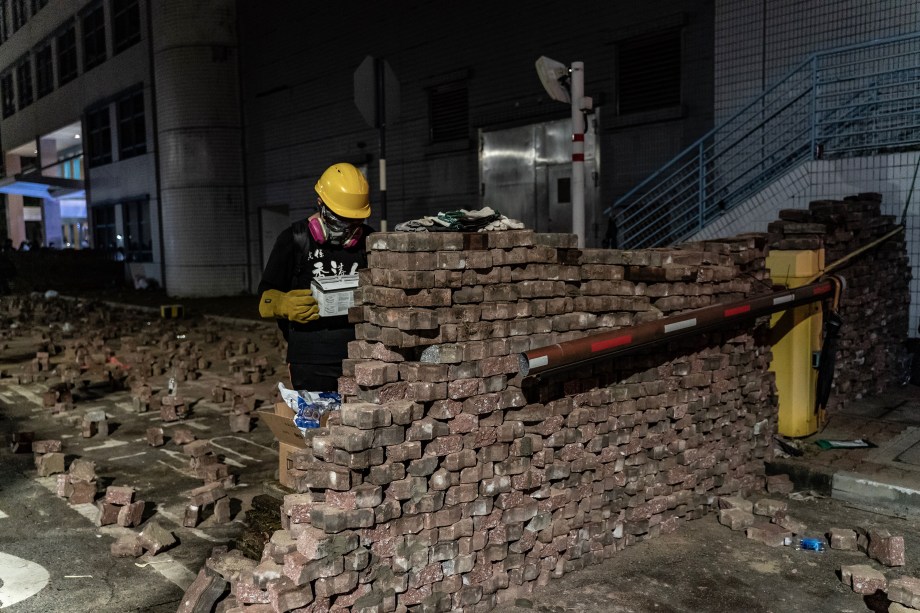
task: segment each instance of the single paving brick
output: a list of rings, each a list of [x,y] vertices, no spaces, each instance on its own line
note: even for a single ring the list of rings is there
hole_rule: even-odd
[[[892,536],[888,530],[869,530],[869,541],[867,553],[871,558],[875,559],[889,567],[896,566],[903,566],[905,563],[905,555],[904,540],[903,536]]]
[[[841,574],[841,581],[852,588],[854,592],[861,594],[873,594],[878,590],[885,590],[887,582],[885,576],[879,571],[866,564],[859,564],[857,565],[842,566],[840,570]]]
[[[767,498],[763,498],[754,502],[753,509],[754,514],[773,518],[786,511],[788,506],[788,502]]]
[[[152,521],[147,524],[139,535],[139,539],[144,549],[154,555],[170,547],[176,543],[176,540],[172,533],[161,526],[156,521]]]
[[[888,585],[887,594],[889,600],[902,605],[916,609],[920,608],[920,578],[908,576],[902,576],[891,580]]]
[[[829,541],[831,549],[848,550],[857,551],[857,534],[855,530],[842,528],[832,528],[829,532]]]
[[[753,526],[755,519],[753,514],[740,508],[724,508],[719,510],[719,520],[720,524],[727,526],[732,530],[741,530]]]
[[[757,523],[746,529],[747,538],[759,541],[766,545],[773,547],[782,546],[786,538],[792,536],[791,532],[776,524]]]

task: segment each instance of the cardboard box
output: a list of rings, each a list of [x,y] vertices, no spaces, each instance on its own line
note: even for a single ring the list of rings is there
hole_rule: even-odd
[[[286,487],[291,487],[291,482],[287,471],[292,465],[288,458],[290,454],[300,449],[306,449],[306,444],[301,431],[294,423],[295,412],[283,402],[275,404],[274,410],[257,410],[258,417],[267,424],[279,442],[279,482]]]
[[[320,317],[327,317],[347,315],[350,307],[354,305],[354,291],[358,286],[358,274],[345,275],[315,278],[312,282],[311,287],[319,308]]]
[[[293,488],[287,470],[293,467],[293,463],[289,461],[289,457],[293,452],[307,448],[306,442],[300,429],[294,423],[295,412],[285,402],[275,403],[273,410],[260,410],[256,412],[259,418],[266,423],[275,436],[279,443],[279,481],[283,486]],[[320,420],[321,427],[326,427],[327,415],[321,415]]]

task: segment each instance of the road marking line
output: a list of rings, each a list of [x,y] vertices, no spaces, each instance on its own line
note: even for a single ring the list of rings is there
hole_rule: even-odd
[[[104,443],[100,445],[89,447],[85,447],[83,451],[88,451],[111,448],[123,446],[129,443],[126,441],[122,441],[114,439],[109,439]]]
[[[145,564],[137,563],[134,564],[139,567],[151,566],[164,577],[182,589],[186,591],[196,578],[196,574],[191,572],[190,570],[167,554],[161,553],[156,555],[156,559],[152,559]]]
[[[191,571],[168,555],[163,553],[157,555],[157,560],[142,564],[135,564],[140,567],[149,565],[164,577],[184,590],[188,588],[197,576]],[[0,587],[0,609],[30,596],[44,587],[48,582],[47,571],[43,583],[32,574],[27,577],[25,584],[35,591],[15,600],[6,601],[11,597],[4,593],[10,581],[9,573],[5,573],[3,556],[7,554],[0,553],[0,579],[3,583]],[[99,510],[95,504],[78,504],[70,507],[95,524],[98,517]],[[56,494],[56,477],[35,477],[35,481],[50,491]],[[225,542],[225,539],[218,539],[196,529],[187,529],[200,538],[213,542]],[[100,528],[98,532],[134,533],[129,529],[113,526]],[[162,516],[180,525],[175,515],[162,509],[157,509],[157,514]],[[175,468],[165,462],[159,461],[169,467]],[[42,567],[34,565],[43,571]],[[22,560],[28,564],[32,563]]]
[[[1,510],[0,511],[0,519],[8,518],[9,516]]]
[[[168,463],[163,461],[164,460],[157,460],[157,462],[162,464],[172,469],[180,474],[184,476],[189,476],[187,472]]]
[[[198,418],[187,420],[181,420],[170,422],[163,422],[160,427],[167,428],[185,425],[195,429],[204,431],[209,430],[209,427],[198,423],[194,420]],[[147,418],[151,421],[162,421],[162,418],[157,414],[152,414]]]
[[[244,459],[253,461],[257,461],[257,459],[242,453],[226,447],[214,443],[214,439],[211,439],[210,442],[211,446],[216,447],[227,452],[231,453]],[[227,461],[227,459],[224,460]]]
[[[183,423],[188,426],[197,430],[206,431],[210,430],[209,426],[194,421],[188,420],[189,421],[179,422],[174,425],[179,425]]]
[[[71,504],[70,507],[94,524],[95,524],[99,516],[101,510],[93,503],[75,504]]]
[[[179,459],[182,463],[187,465],[187,462],[191,457],[179,451],[163,448],[162,447],[158,450],[175,459]]]
[[[13,390],[32,402],[42,407],[44,403],[42,398],[37,394],[19,385],[14,386],[10,386],[14,389]]]
[[[248,439],[242,437],[229,435],[231,436],[227,436],[215,437],[210,441],[230,438],[236,440],[270,451],[273,455],[277,453],[277,450],[267,446],[262,445]]]
[[[183,521],[174,513],[164,508],[157,508],[157,514],[167,519],[183,529],[184,530],[190,532],[203,540],[214,542],[222,543],[226,541],[226,539],[214,537],[196,528],[192,528],[183,526]]]
[[[3,393],[0,393],[0,399],[1,399],[5,402],[12,405],[17,401],[11,397],[7,394]]]
[[[0,609],[5,608],[31,597],[41,591],[48,584],[50,576],[47,570],[37,563],[8,554],[0,552]]]
[[[141,456],[146,455],[146,451],[142,452],[141,452],[133,454],[122,456],[113,457],[109,458],[109,461],[115,461],[129,458]]]

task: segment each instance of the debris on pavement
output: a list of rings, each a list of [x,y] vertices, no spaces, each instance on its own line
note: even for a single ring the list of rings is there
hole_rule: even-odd
[[[832,549],[852,551],[857,551],[857,535],[855,530],[842,528],[831,528],[829,532],[829,542]]]
[[[854,592],[859,594],[870,595],[885,589],[887,585],[887,581],[885,577],[881,572],[866,564],[858,564],[854,565],[842,566],[840,570],[841,576],[841,581],[852,588]]]

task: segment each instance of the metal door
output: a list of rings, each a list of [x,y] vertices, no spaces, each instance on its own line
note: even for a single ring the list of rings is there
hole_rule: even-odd
[[[571,118],[500,130],[480,131],[480,206],[488,206],[509,217],[520,220],[527,227],[539,232],[572,232],[571,187]],[[595,230],[598,176],[598,160],[595,134],[596,116],[591,116],[587,122],[585,138],[585,217],[587,233],[586,242],[587,246],[600,246]]]

